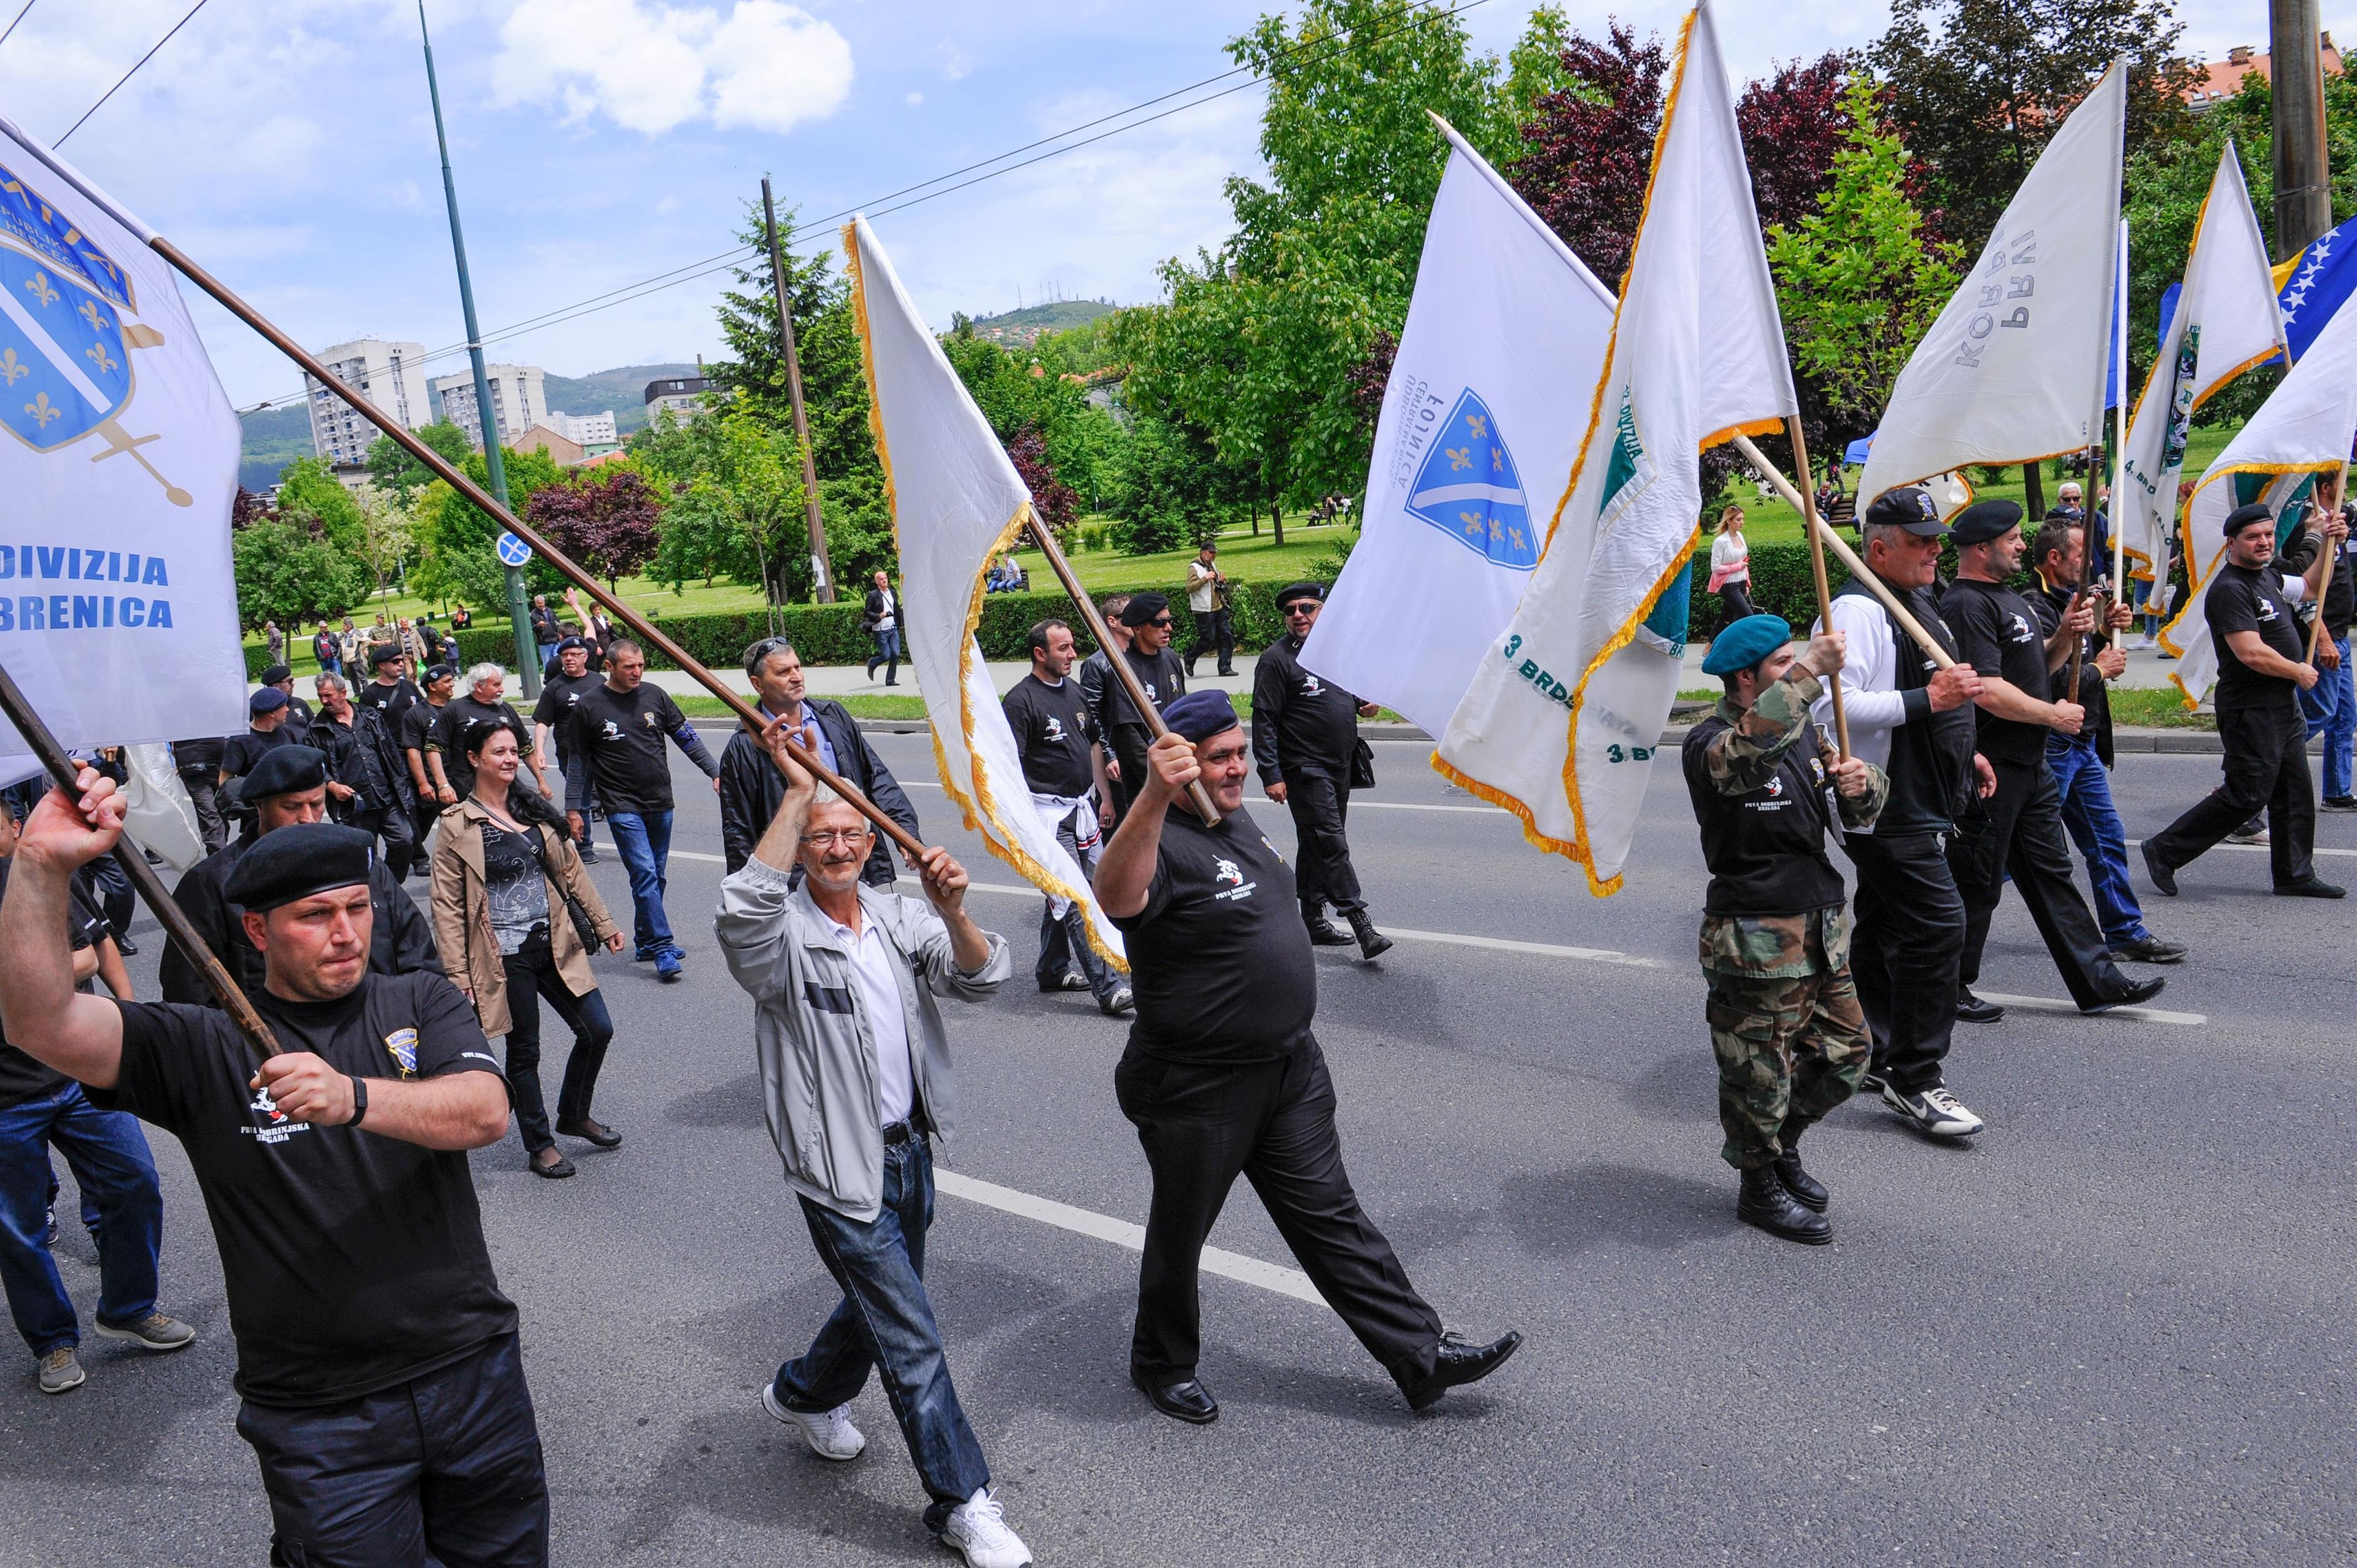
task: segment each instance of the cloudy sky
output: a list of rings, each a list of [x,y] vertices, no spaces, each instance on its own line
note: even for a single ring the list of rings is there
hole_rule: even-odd
[[[808,220],[857,206],[877,214],[891,193],[1228,70],[1222,45],[1270,5],[1267,0],[427,0],[479,312],[487,335],[721,254],[764,172]],[[79,166],[311,347],[371,335],[441,348],[462,339],[414,0],[212,0],[65,144]],[[955,308],[984,315],[1054,293],[1133,304],[1155,296],[1154,265],[1225,236],[1224,177],[1254,168],[1259,88],[1246,90],[874,220],[920,308],[942,325]],[[193,0],[36,0],[0,49],[0,113],[37,136],[58,137],[186,14]],[[524,331],[492,352],[565,374],[716,351],[714,276]],[[1888,18],[1878,0],[1728,0],[1719,14],[1732,68],[1740,74],[1870,39]],[[207,301],[198,317],[232,399],[242,407],[299,389],[299,374]],[[2266,7],[2257,1],[2190,0],[2187,41],[2217,58],[2233,43],[2265,44]],[[1464,19],[1480,47],[1503,50],[1522,30],[1529,0],[1479,0]],[[1685,0],[1617,0],[1609,11],[1640,27],[1671,30]],[[1608,10],[1573,5],[1575,24],[1600,30]],[[0,0],[0,27],[24,3]]]

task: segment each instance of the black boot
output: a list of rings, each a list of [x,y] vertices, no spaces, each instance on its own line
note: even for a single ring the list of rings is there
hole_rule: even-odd
[[[1770,1166],[1786,1192],[1811,1210],[1823,1215],[1828,1208],[1830,1196],[1827,1188],[1805,1171],[1795,1146],[1789,1147]]]
[[[1372,960],[1387,950],[1394,945],[1391,940],[1378,930],[1363,909],[1349,911],[1347,918],[1360,947],[1362,960]]]
[[[1333,927],[1324,917],[1322,900],[1306,899],[1301,900],[1303,920],[1313,946],[1340,946],[1351,945],[1352,939]]]
[[[1829,1220],[1802,1205],[1785,1187],[1773,1164],[1740,1172],[1741,1184],[1738,1209],[1738,1219],[1785,1239],[1808,1244],[1825,1244],[1833,1239]]]

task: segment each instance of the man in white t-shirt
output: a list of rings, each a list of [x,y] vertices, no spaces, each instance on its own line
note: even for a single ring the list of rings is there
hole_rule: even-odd
[[[897,685],[897,666],[901,657],[901,641],[897,598],[886,572],[880,568],[872,575],[873,586],[866,596],[861,625],[875,638],[876,653],[866,663],[866,674],[871,681],[879,663],[887,665],[886,685]]]
[[[1215,650],[1219,675],[1234,676],[1233,660],[1235,647],[1231,613],[1223,601],[1228,581],[1216,566],[1217,546],[1206,542],[1187,569],[1186,590],[1196,634],[1187,659],[1187,674],[1193,676],[1198,658],[1206,650]]]

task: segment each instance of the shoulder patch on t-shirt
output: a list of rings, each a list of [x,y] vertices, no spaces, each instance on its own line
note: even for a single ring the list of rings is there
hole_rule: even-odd
[[[396,1068],[398,1077],[404,1079],[414,1078],[416,1072],[418,1032],[414,1027],[404,1026],[394,1030],[384,1037],[383,1043]]]

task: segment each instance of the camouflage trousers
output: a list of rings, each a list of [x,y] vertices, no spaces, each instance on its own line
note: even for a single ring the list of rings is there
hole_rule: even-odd
[[[1706,970],[1710,985],[1706,1011],[1719,1069],[1718,1111],[1726,1138],[1721,1155],[1738,1170],[1758,1169],[1791,1149],[1803,1132],[1852,1095],[1870,1057],[1871,1040],[1847,962],[1803,976],[1763,977]]]

